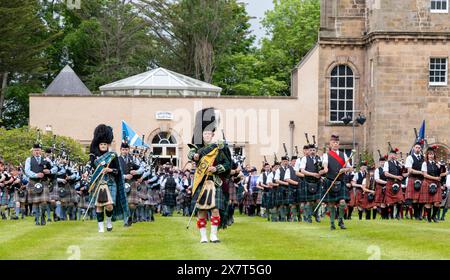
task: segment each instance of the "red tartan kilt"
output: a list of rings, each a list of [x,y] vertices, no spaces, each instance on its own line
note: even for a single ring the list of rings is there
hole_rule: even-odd
[[[424,179],[421,187],[420,194],[419,203],[425,203],[429,204],[436,203],[440,203],[442,199],[442,192],[440,183],[432,180]],[[436,193],[433,195],[429,194],[429,185],[433,182],[437,184],[438,188]]]
[[[408,199],[415,201],[418,201],[420,197],[420,190],[418,191],[417,192],[414,188],[414,181],[418,180],[417,179],[416,177],[411,177],[411,175],[408,179],[408,185],[407,183],[405,198]]]
[[[364,209],[371,209],[377,206],[377,204],[374,199],[372,202],[369,202],[368,199],[368,193],[362,193],[361,191],[361,197],[360,199],[361,203],[361,207]]]
[[[244,194],[243,205],[246,207],[253,205],[254,205],[254,202],[252,194],[249,192],[248,192]]]
[[[403,192],[401,187],[401,183],[399,182],[400,189],[395,195],[392,191],[392,187],[394,184],[394,182],[392,181],[388,181],[386,185],[386,189],[385,193],[384,202],[386,204],[393,204],[403,202],[404,198],[403,197]]]
[[[358,200],[356,196],[355,195],[354,189],[352,188],[350,188],[348,189],[350,200],[347,204],[347,206],[354,207],[358,206],[357,205],[357,200]]]
[[[380,205],[384,200],[384,194],[382,190],[382,189],[384,185],[378,184],[376,184],[375,193],[375,198],[374,202],[378,205]]]

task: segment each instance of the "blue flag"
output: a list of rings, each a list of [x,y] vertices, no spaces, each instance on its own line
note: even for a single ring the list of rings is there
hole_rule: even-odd
[[[122,140],[123,140],[127,141],[130,147],[136,146],[139,147],[145,146],[143,147],[149,147],[147,144],[143,143],[142,139],[141,138],[126,122],[122,120]]]
[[[425,140],[425,120],[423,120],[423,122],[420,128],[418,135],[418,139],[415,139],[419,142],[421,142]]]

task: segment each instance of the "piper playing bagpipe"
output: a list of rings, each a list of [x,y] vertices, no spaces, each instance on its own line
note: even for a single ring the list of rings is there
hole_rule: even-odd
[[[200,111],[196,114],[194,130],[192,142],[189,146],[190,150],[188,154],[188,158],[196,163],[196,168],[192,190],[193,196],[191,208],[193,207],[192,215],[196,214],[194,209],[198,209],[198,215],[197,226],[200,232],[201,238],[200,243],[208,243],[206,229],[207,220],[206,222],[207,211],[211,211],[211,225],[210,242],[216,243],[220,242],[218,236],[218,229],[221,224],[221,212],[227,211],[225,207],[226,203],[223,193],[224,184],[229,175],[231,168],[231,154],[227,145],[223,142],[213,143],[213,139],[217,124],[214,108],[207,108]]]
[[[117,154],[113,152],[108,151],[113,139],[113,133],[111,127],[102,124],[97,126],[94,132],[94,136],[90,148],[90,156],[91,166],[96,169],[93,173],[90,184],[89,192],[91,196],[90,204],[95,201],[99,232],[104,232],[104,210],[106,215],[106,226],[108,231],[112,231],[113,226],[112,221],[113,211],[116,218],[122,218],[126,220],[128,213],[128,208],[127,199],[125,193],[123,173],[119,163]]]

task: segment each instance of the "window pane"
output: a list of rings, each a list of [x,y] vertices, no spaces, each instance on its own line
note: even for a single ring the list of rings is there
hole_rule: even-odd
[[[347,114],[345,115],[348,115],[352,120],[353,118],[353,113],[351,112],[347,112]]]
[[[153,147],[153,153],[156,155],[161,155],[162,153],[162,147]]]
[[[345,77],[339,77],[339,87],[345,87]]]
[[[337,110],[337,101],[331,101],[330,104],[330,109],[333,110]]]
[[[353,109],[353,102],[351,101],[347,101],[346,104],[346,110],[348,110],[352,111]]]
[[[341,89],[343,90],[339,90],[339,99],[345,99],[345,90]]]
[[[347,82],[346,86],[352,88],[353,86],[353,77],[347,77]]]
[[[347,90],[346,93],[346,99],[353,99],[353,91],[351,90]]]
[[[353,72],[351,68],[347,66],[346,65],[347,73],[346,71],[347,76],[352,76],[353,74]]]
[[[330,113],[330,121],[337,121],[337,112],[333,111],[331,112]]]
[[[431,3],[431,9],[436,9],[436,3],[437,2],[433,1]]]
[[[331,87],[337,87],[337,78],[333,77],[332,79],[331,77]]]
[[[346,71],[345,71],[347,67],[344,65],[339,65],[339,68],[338,75],[342,76],[346,74]]]
[[[338,120],[341,121],[342,119],[342,117],[343,119],[345,115],[344,112],[339,112],[338,115]]]
[[[332,71],[331,70],[331,75],[334,76],[336,76],[337,75],[338,67],[334,67]]]
[[[339,104],[338,109],[341,110],[345,110],[345,102],[343,101],[339,101]]]
[[[446,1],[442,3],[442,8],[443,10],[447,10],[447,2]]]
[[[331,90],[331,99],[337,99],[337,90]]]
[[[174,156],[176,155],[176,148],[174,147],[166,147],[166,155],[171,156],[171,155]]]

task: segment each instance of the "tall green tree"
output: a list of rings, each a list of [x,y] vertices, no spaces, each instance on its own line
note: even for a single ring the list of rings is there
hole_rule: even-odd
[[[0,45],[0,84],[1,88],[0,95],[0,119],[3,119],[3,113],[5,109],[5,99],[8,85],[12,82],[16,82],[27,81],[34,78],[30,76],[38,76],[44,72],[45,68],[45,58],[42,54],[44,49],[48,47],[57,34],[53,34],[48,28],[39,16],[40,4],[38,0],[2,0],[0,3],[0,32],[1,36]]]
[[[268,37],[262,40],[261,53],[262,59],[265,63],[262,75],[266,77],[270,76],[285,84],[285,91],[280,94],[289,95],[290,77],[291,71],[302,58],[314,45],[317,40],[320,23],[320,0],[274,0],[274,9],[266,12],[265,17],[262,22],[267,32]]]

